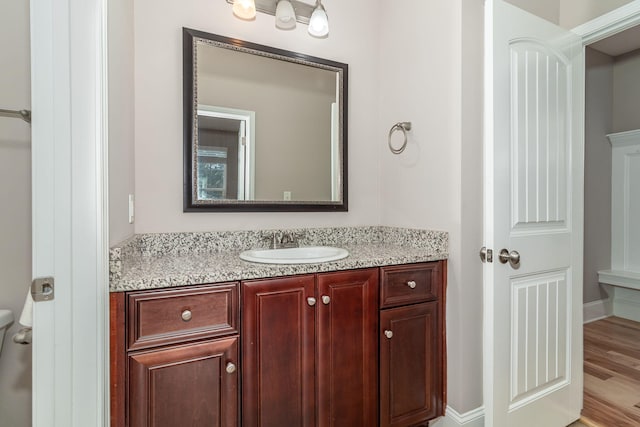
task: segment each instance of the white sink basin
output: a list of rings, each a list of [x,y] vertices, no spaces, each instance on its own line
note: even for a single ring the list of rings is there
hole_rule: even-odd
[[[317,263],[339,260],[349,256],[348,250],[340,248],[327,246],[310,246],[304,247],[277,249],[257,249],[245,251],[239,254],[241,259],[252,262],[274,264],[294,264]]]

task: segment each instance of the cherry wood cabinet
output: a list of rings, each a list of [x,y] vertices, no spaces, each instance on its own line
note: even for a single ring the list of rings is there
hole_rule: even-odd
[[[242,426],[247,427],[279,427],[283,426],[320,427],[369,427],[377,425],[378,309],[378,268],[243,282],[242,296],[243,306],[242,324],[243,350],[243,383]]]
[[[446,358],[445,331],[446,261],[312,274],[228,283],[112,293],[110,297],[111,427],[215,426],[220,427],[426,427],[429,420],[443,415],[446,404]]]
[[[315,306],[309,305],[308,299],[315,296],[315,279],[313,275],[243,282],[242,287],[242,334],[243,340],[242,412],[243,426],[312,426],[315,419]]]
[[[229,427],[238,425],[238,377],[237,366],[233,361],[238,361],[238,336],[226,339],[212,340],[180,346],[174,346],[134,353],[128,356],[129,366],[129,426],[145,426],[164,427],[187,426],[196,427],[225,426]]]
[[[317,287],[319,298],[317,317],[317,352],[316,367],[318,386],[318,427],[369,427],[377,424],[378,414],[378,384],[377,379],[378,357],[378,341],[376,332],[378,328],[378,318],[377,314],[379,287],[378,280],[378,269],[368,269],[322,274],[317,275]]]
[[[407,266],[382,268],[382,307],[393,307],[380,310],[380,427],[403,427],[427,425],[427,421],[443,414],[445,395],[444,318],[443,301],[444,289],[443,262]]]
[[[171,289],[161,289],[110,294],[111,308],[111,427],[150,427],[199,426],[239,427],[239,282]]]

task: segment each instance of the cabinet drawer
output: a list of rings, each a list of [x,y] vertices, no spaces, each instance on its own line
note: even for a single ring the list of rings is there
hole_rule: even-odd
[[[191,287],[187,289],[155,290],[130,293],[127,298],[128,326],[128,350],[139,349],[197,339],[221,336],[239,333],[238,320],[239,283],[227,283],[209,286]]]
[[[385,308],[439,299],[442,287],[441,262],[428,263],[385,267],[381,268],[381,308]]]

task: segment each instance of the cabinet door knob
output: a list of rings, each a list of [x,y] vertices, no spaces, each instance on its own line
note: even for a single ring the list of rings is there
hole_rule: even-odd
[[[308,305],[310,306],[314,306],[316,303],[316,299],[313,297],[308,297],[307,300]]]
[[[326,295],[324,295],[323,294],[322,299],[323,304],[328,305],[330,302],[330,297]]]
[[[411,280],[407,282],[407,286],[411,288],[411,289],[415,289],[416,287],[416,282],[412,280]]]
[[[386,330],[385,329],[384,334],[386,337],[386,338],[391,339],[393,336],[393,332],[390,330]]]
[[[192,318],[192,312],[189,310],[187,309],[182,312],[181,317],[183,320],[183,321],[187,322],[191,320]]]
[[[236,370],[237,369],[235,364],[231,362],[228,362],[226,366],[226,372],[229,374],[231,374],[235,372]]]

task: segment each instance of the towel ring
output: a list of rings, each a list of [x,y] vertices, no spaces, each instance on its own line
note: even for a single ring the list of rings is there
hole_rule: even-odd
[[[392,126],[389,132],[388,137],[388,145],[390,149],[393,154],[398,154],[402,153],[405,149],[407,144],[407,131],[411,130],[412,126],[411,122],[398,122]],[[397,130],[402,131],[404,138],[403,144],[398,148],[393,148],[391,141],[391,135]]]

